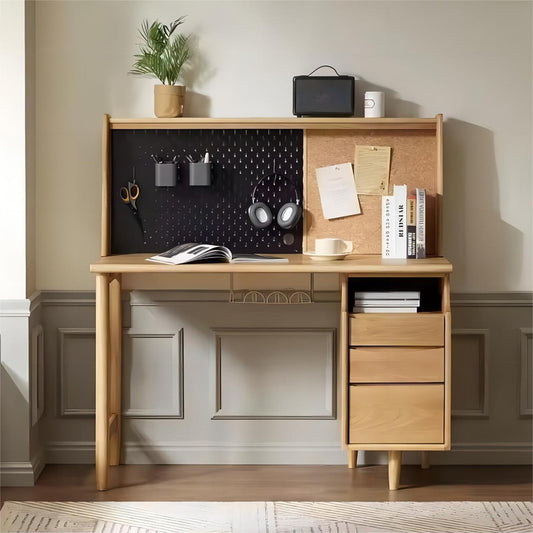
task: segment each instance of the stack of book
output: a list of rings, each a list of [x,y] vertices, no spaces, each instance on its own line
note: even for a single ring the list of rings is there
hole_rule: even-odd
[[[404,259],[425,258],[426,254],[426,190],[418,187],[412,195],[407,195],[407,185],[394,185],[393,195],[382,197],[382,258]]]
[[[369,291],[356,291],[353,310],[354,313],[416,313],[420,304],[420,291],[387,291],[383,292]]]

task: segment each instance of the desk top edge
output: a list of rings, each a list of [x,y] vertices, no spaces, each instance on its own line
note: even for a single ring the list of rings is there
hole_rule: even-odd
[[[448,260],[442,257],[435,257],[414,260],[396,259],[383,259],[379,256],[369,255],[352,255],[342,260],[324,262],[311,260],[308,256],[301,254],[273,254],[274,256],[287,258],[289,262],[277,263],[194,263],[179,265],[168,265],[147,261],[152,254],[138,254],[114,255],[100,258],[100,260],[90,265],[90,272],[98,274],[142,273],[188,273],[192,274],[201,273],[330,273],[363,275],[372,274],[377,276],[382,275],[444,275],[452,272],[452,265]]]

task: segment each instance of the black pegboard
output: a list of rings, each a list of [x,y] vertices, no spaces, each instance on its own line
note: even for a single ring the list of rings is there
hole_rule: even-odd
[[[292,230],[284,230],[275,223],[264,229],[255,229],[247,215],[253,189],[260,178],[275,171],[290,178],[297,187],[299,198],[302,199],[303,155],[303,130],[248,130],[113,130],[111,141],[112,166],[111,209],[111,254],[122,254],[144,252],[161,252],[177,244],[188,242],[200,242],[224,245],[236,253],[302,253],[302,220]],[[274,218],[279,207],[288,201],[295,201],[295,191],[282,180],[268,180],[257,188],[255,200],[264,202],[273,210]],[[189,186],[187,154],[197,160],[208,150],[213,168],[211,186]],[[171,160],[175,157],[179,165],[177,186],[173,187],[155,187],[155,165],[152,155],[164,160]],[[132,180],[133,168],[141,192],[137,201],[138,211],[144,225],[144,236],[129,207],[120,199],[120,188]],[[295,236],[292,244],[284,244],[288,234]]]

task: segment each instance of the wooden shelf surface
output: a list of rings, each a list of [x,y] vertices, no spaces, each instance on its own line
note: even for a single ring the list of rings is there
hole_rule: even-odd
[[[110,129],[306,129],[315,129],[326,130],[330,129],[369,130],[381,129],[386,130],[437,130],[438,115],[433,118],[367,118],[343,117],[339,118],[323,117],[273,117],[209,118],[186,117],[174,118],[109,118]]]
[[[114,255],[100,258],[100,260],[90,265],[91,273],[107,274],[118,273],[342,273],[357,276],[361,275],[386,276],[390,275],[419,277],[426,276],[440,276],[452,272],[452,266],[445,258],[437,257],[416,260],[394,259],[383,259],[379,256],[348,256],[345,260],[321,262],[312,260],[308,256],[300,254],[272,254],[276,257],[284,257],[288,259],[289,263],[192,263],[181,265],[169,265],[146,261],[153,254],[139,253],[141,254]]]

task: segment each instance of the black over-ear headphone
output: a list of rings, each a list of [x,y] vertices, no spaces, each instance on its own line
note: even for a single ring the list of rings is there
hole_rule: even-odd
[[[278,225],[284,229],[290,229],[294,228],[300,219],[302,214],[302,209],[296,186],[291,179],[286,176],[274,172],[265,176],[258,181],[253,190],[252,195],[252,203],[248,209],[248,215],[253,225],[257,228],[265,228],[272,224],[273,218],[271,210],[264,202],[256,202],[255,195],[258,186],[266,180],[280,178],[290,185],[293,189],[295,193],[296,201],[283,204],[278,211],[276,219]]]

